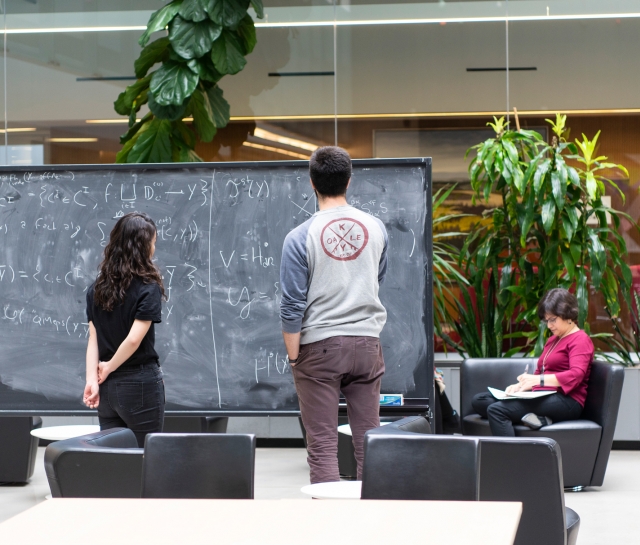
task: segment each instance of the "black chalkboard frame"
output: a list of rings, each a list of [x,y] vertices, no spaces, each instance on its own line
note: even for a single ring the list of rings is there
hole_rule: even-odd
[[[230,162],[200,163],[111,164],[88,164],[29,166],[0,166],[0,177],[4,173],[48,173],[82,171],[125,171],[180,170],[194,168],[200,169],[209,167],[213,170],[232,169],[253,169],[262,167],[277,168],[283,167],[300,168],[308,168],[308,161],[294,161]],[[381,407],[381,414],[394,415],[425,414],[432,422],[433,416],[429,401],[435,395],[433,375],[434,361],[433,292],[433,270],[428,264],[425,268],[425,292],[423,296],[424,326],[426,337],[426,360],[423,365],[416,369],[414,376],[416,383],[427,393],[427,397],[406,398],[404,407]],[[353,166],[361,168],[390,165],[407,166],[415,165],[424,169],[425,223],[423,235],[425,256],[429,256],[426,263],[431,264],[432,249],[432,158],[404,158],[382,159],[353,159]],[[188,417],[211,416],[299,416],[299,410],[230,410],[220,409],[198,410],[166,410],[166,416],[183,416]],[[46,409],[24,410],[0,409],[0,416],[95,416],[98,411],[89,409],[67,410]],[[346,407],[341,403],[342,411]]]

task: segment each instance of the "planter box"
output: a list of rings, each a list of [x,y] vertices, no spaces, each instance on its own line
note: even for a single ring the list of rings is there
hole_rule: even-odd
[[[625,376],[620,405],[614,437],[614,441],[636,441],[640,442],[640,366],[625,368]]]

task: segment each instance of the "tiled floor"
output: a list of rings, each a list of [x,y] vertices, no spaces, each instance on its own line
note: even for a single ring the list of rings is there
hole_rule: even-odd
[[[604,486],[577,493],[566,493],[566,505],[574,509],[581,516],[581,525],[578,545],[623,545],[636,543],[640,534],[640,516],[637,511],[640,504],[640,451],[612,451]],[[308,483],[308,469],[306,463],[306,451],[302,449],[258,449],[256,459],[256,499],[298,498],[304,500],[309,498],[300,492],[300,488]],[[34,476],[29,484],[24,486],[0,486],[0,522],[42,501],[49,492],[43,465],[44,448],[40,448]]]

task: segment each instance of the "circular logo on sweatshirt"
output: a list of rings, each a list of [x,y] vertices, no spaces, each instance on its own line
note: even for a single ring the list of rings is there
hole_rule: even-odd
[[[355,260],[367,245],[369,236],[366,227],[358,221],[351,218],[341,218],[329,222],[323,229],[321,235],[321,242],[324,252],[331,258],[341,261]]]

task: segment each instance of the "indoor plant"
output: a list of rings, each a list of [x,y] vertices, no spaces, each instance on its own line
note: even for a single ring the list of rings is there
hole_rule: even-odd
[[[259,18],[264,18],[262,0],[173,0],[152,15],[139,42],[143,49],[135,63],[136,82],[126,88],[114,103],[116,112],[129,117],[129,130],[119,139],[123,147],[117,155],[116,161],[120,163],[144,163],[201,161],[195,150],[196,141],[211,142],[218,128],[226,126],[230,116],[229,105],[217,83],[225,74],[236,74],[244,68],[247,54],[251,53],[257,42],[254,21],[247,11],[251,5]],[[149,44],[150,35],[166,29],[168,33]],[[139,120],[135,119],[140,109],[146,103],[150,111]],[[193,127],[188,126],[183,120],[188,117],[193,117]],[[159,66],[154,72],[148,73],[159,62]]]
[[[608,311],[615,320],[620,313],[619,292],[628,290],[631,283],[631,272],[625,261],[626,244],[617,231],[621,217],[627,215],[602,204],[606,183],[625,198],[616,183],[602,175],[603,170],[618,170],[628,175],[622,166],[609,163],[595,153],[599,136],[569,142],[567,138],[566,116],[557,114],[555,121],[548,120],[553,134],[551,143],[546,143],[538,132],[524,130],[510,131],[503,117],[490,124],[497,135],[471,149],[477,152],[468,169],[475,199],[487,201],[492,193],[500,194],[501,205],[486,212],[484,222],[467,235],[457,263],[474,290],[461,289],[461,297],[452,301],[457,306],[458,316],[451,324],[462,340],[458,344],[444,333],[444,340],[462,354],[478,357],[499,357],[520,352],[536,355],[541,354],[547,330],[536,314],[537,303],[547,290],[558,286],[575,290],[579,300],[579,325],[588,331],[587,315],[590,286],[604,295]]]

